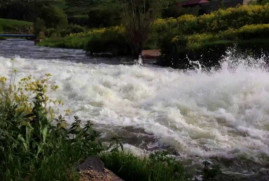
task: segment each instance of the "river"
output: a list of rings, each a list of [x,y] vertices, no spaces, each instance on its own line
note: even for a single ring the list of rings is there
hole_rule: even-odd
[[[87,56],[85,52],[81,50],[47,48],[34,46],[33,41],[19,40],[5,40],[0,42],[0,76],[10,76],[11,71],[15,68],[17,69],[16,80],[29,75],[39,78],[48,73],[52,73],[52,81],[59,86],[59,90],[50,93],[51,97],[63,100],[65,104],[64,109],[71,109],[73,114],[85,120],[91,120],[105,139],[117,135],[121,137],[126,148],[138,153],[162,149],[168,149],[183,160],[194,160],[190,164],[201,164],[203,160],[210,160],[221,165],[225,174],[246,180],[269,180],[269,73],[264,63],[266,57],[259,59],[235,57],[231,54],[223,58],[221,68],[204,71],[200,69],[192,70],[179,70],[168,68],[157,67],[149,64],[144,66],[134,65],[124,58],[94,58]],[[14,64],[9,59],[15,57]]]

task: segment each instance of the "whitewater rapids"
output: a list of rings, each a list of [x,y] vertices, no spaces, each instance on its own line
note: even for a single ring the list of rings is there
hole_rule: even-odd
[[[52,97],[63,100],[66,109],[71,109],[74,114],[85,120],[91,119],[95,125],[106,125],[112,129],[116,126],[140,128],[154,135],[161,143],[171,146],[183,156],[218,157],[232,158],[237,157],[243,157],[259,163],[268,163],[269,151],[269,73],[262,64],[262,60],[237,60],[235,64],[232,57],[227,57],[220,69],[208,71],[196,70],[184,71],[164,68],[123,65],[91,64],[55,60],[27,59],[16,57],[13,65],[9,58],[0,57],[0,75],[9,77],[14,68],[17,68],[16,80],[29,75],[39,78],[48,73],[52,73],[52,81],[59,86],[58,91],[49,93]],[[258,62],[251,65],[250,61]]]

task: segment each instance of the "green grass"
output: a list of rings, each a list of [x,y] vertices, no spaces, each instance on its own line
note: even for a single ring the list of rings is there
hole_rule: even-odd
[[[33,30],[33,23],[31,22],[17,20],[7,19],[0,18],[0,33],[31,33]]]
[[[138,181],[136,180],[143,181],[183,181],[187,179],[183,166],[177,161],[170,157],[169,157],[162,153],[157,153],[153,154],[148,158],[140,158],[133,155],[129,153],[119,152],[112,152],[112,153],[101,155],[101,158],[104,162],[106,167],[111,170],[119,176],[125,180],[132,181]]]

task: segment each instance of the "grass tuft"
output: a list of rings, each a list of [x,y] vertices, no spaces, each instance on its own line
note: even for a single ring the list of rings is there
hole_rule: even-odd
[[[156,153],[152,154],[149,158],[140,158],[133,155],[129,153],[115,151],[107,154],[101,154],[101,158],[104,162],[106,167],[125,180],[132,181],[165,181],[181,181],[186,180],[186,178],[183,166],[179,162],[163,153]]]

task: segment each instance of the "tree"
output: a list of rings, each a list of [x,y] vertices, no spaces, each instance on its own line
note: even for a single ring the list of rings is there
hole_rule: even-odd
[[[91,27],[106,27],[118,25],[121,23],[121,17],[122,3],[118,0],[99,0],[99,2],[97,3],[95,3],[95,5],[89,8],[88,17],[89,17],[89,21],[88,26]]]
[[[34,22],[39,15],[40,15],[41,9],[45,6],[55,6],[55,2],[56,3],[64,0],[0,0],[0,17],[5,18],[23,20],[30,21]]]
[[[43,19],[47,28],[59,28],[64,27],[68,24],[67,20],[67,16],[66,15],[63,11],[63,10],[55,6],[50,5],[46,5],[41,8],[39,18]]]
[[[269,2],[269,0],[257,0],[257,3],[260,4],[268,4]]]
[[[127,37],[131,43],[133,48],[133,55],[137,57],[142,53],[142,51],[143,43],[147,40],[149,33],[150,27],[153,22],[158,16],[160,13],[162,6],[162,0],[124,0],[124,6],[122,16],[122,23],[125,28]]]

